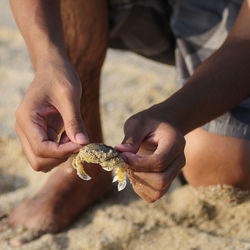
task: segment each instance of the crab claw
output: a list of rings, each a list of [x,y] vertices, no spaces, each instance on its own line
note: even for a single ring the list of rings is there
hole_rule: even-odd
[[[77,175],[84,180],[89,181],[87,180],[91,180],[91,177],[87,175],[87,174],[84,169],[82,164],[80,162],[78,165],[77,171]]]
[[[115,175],[112,181],[113,184],[115,182],[118,181],[118,177],[119,176]]]
[[[81,171],[77,170],[77,175],[84,180],[87,181],[91,180],[91,177],[84,172],[82,173]]]
[[[123,190],[126,186],[127,182],[126,181],[126,171],[124,167],[125,166],[119,166],[117,167],[116,167],[115,171],[115,175],[113,179],[113,183],[114,182],[118,181],[118,191],[119,191]]]
[[[126,186],[126,178],[122,180],[119,180],[119,179],[118,175],[115,175],[112,182],[113,183],[118,181],[118,191],[119,191],[123,190]]]
[[[77,171],[77,175],[81,178],[86,181],[93,179],[85,173],[87,172],[82,172],[78,170]]]
[[[118,182],[118,191],[119,191],[123,190],[126,186],[126,179],[121,182]]]

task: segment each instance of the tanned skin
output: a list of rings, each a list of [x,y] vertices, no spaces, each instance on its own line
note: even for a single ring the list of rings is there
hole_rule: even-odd
[[[129,166],[129,174],[133,182],[134,188],[141,197],[150,202],[157,200],[164,194],[173,180],[185,164],[185,155],[188,160],[184,172],[190,184],[195,186],[217,184],[229,184],[236,185],[242,188],[250,188],[250,161],[247,153],[250,149],[250,141],[210,134],[199,129],[188,135],[188,146],[184,155],[184,135],[230,109],[244,99],[250,95],[250,0],[244,2],[238,17],[227,39],[217,52],[200,65],[184,87],[178,91],[165,101],[135,115],[128,119],[125,125],[125,137],[122,145],[118,145],[117,149],[128,153],[124,153]],[[141,156],[135,154],[143,143],[148,149],[149,156]],[[222,152],[219,158],[215,157],[217,150]],[[201,173],[204,178],[198,178]],[[233,154],[238,151],[237,156]],[[194,155],[198,152],[199,156]]]
[[[103,171],[100,167],[86,166],[88,173],[95,177],[91,181],[83,182],[72,169],[71,160],[68,156],[73,152],[78,151],[80,146],[89,142],[103,142],[100,120],[99,97],[99,82],[101,67],[106,53],[108,36],[108,23],[106,2],[98,0],[87,1],[81,0],[48,1],[44,0],[38,1],[11,1],[13,12],[28,45],[35,71],[35,75],[31,85],[17,111],[16,129],[26,155],[33,169],[46,172],[52,168],[58,166],[56,171],[51,175],[47,182],[38,193],[15,208],[8,218],[8,223],[12,226],[21,225],[29,229],[38,230],[42,233],[60,231],[72,222],[77,215],[91,204],[99,199],[112,188],[112,178],[109,172]],[[28,240],[22,236],[11,241],[12,245],[19,246]],[[64,126],[68,136],[64,134],[58,144],[57,141],[59,132]],[[77,144],[73,138],[79,131],[85,134]],[[48,143],[52,148],[51,153],[46,154]],[[39,144],[35,149],[31,144]],[[62,28],[64,35],[64,44],[62,37]],[[54,156],[61,153],[61,157]],[[50,10],[47,12],[48,5]]]
[[[9,218],[9,223],[14,226],[21,224],[28,228],[39,228],[39,221],[45,218],[53,218],[47,222],[58,226],[55,231],[59,231],[71,222],[79,212],[104,193],[101,189],[108,181],[108,177],[96,172],[100,186],[95,183],[82,185],[78,183],[75,176],[65,174],[64,170],[70,166],[70,162],[66,162],[71,153],[78,151],[80,146],[92,141],[96,142],[102,140],[99,118],[99,82],[98,78],[106,51],[108,34],[106,1],[102,0],[86,1],[10,0],[15,18],[27,44],[35,70],[35,77],[22,102],[17,111],[16,129],[26,155],[33,169],[46,172],[65,161],[57,170],[66,182],[57,182],[52,175],[42,192],[44,194],[46,190],[54,190],[50,197],[44,195],[41,199],[30,200],[16,208]],[[250,161],[247,153],[250,149],[250,143],[246,140],[212,134],[197,128],[236,105],[250,94],[250,0],[246,0],[242,6],[240,13],[227,39],[220,49],[200,66],[184,87],[163,102],[132,116],[126,122],[124,127],[125,137],[121,145],[117,145],[117,149],[121,150],[127,163],[128,173],[136,193],[148,202],[153,202],[161,197],[167,190],[173,180],[185,165],[184,172],[191,185],[230,184],[248,189],[250,188]],[[69,206],[68,199],[60,200],[67,193],[74,194],[74,189],[87,194],[89,189],[96,190],[96,196],[90,200],[90,196],[85,195],[83,201],[77,193],[72,198],[76,206]],[[70,213],[58,214],[65,219],[65,223],[59,225],[55,212],[51,212],[58,203]],[[66,132],[58,143],[58,134],[64,127]],[[26,215],[30,211],[40,215],[39,219]],[[45,226],[43,231],[49,231],[51,227]],[[41,210],[42,203],[47,205]],[[185,148],[185,134],[187,143]],[[14,243],[21,245],[21,241]],[[83,95],[82,88],[86,89]]]

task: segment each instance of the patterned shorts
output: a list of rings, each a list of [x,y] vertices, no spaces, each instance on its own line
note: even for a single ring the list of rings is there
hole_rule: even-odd
[[[226,38],[237,16],[243,0],[168,0],[109,0],[110,28],[110,47],[132,51],[146,57],[163,63],[176,65],[178,85],[181,87],[194,72],[197,67],[220,47]],[[206,124],[202,128],[210,132],[223,135],[237,137],[246,139],[250,139],[250,97],[241,102],[231,110]]]

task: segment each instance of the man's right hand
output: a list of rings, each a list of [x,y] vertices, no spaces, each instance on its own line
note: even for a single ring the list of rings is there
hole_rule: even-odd
[[[78,151],[80,146],[88,143],[88,139],[81,116],[80,109],[80,102],[82,90],[80,81],[76,72],[71,64],[66,59],[53,59],[53,61],[44,62],[44,65],[38,67],[33,81],[26,93],[21,103],[16,112],[16,131],[22,144],[24,152],[29,162],[34,170],[46,172],[50,170],[55,166],[67,160],[72,153]]]

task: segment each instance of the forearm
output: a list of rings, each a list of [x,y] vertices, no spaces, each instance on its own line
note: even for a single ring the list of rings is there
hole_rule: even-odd
[[[245,98],[250,95],[250,42],[246,40],[230,39],[212,56],[202,64],[188,81],[186,85],[163,103],[162,102],[167,119],[184,134],[202,125],[232,108],[239,103]]]
[[[16,21],[24,38],[29,50],[32,61],[35,68],[41,63],[44,63],[51,58],[59,56],[65,57],[64,47],[63,40],[63,34],[61,22],[60,13],[59,0],[53,0],[55,1],[47,0],[10,0],[11,7]]]

